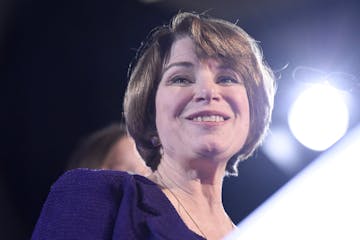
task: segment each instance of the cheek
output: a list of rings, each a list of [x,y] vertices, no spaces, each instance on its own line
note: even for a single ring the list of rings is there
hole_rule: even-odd
[[[246,141],[250,131],[250,110],[249,101],[245,90],[241,88],[241,91],[234,92],[234,96],[233,94],[230,98],[229,102],[234,113],[236,118],[236,132],[241,132],[243,137],[243,141]]]
[[[170,149],[173,144],[173,141],[177,141],[179,133],[180,135],[179,129],[182,129],[182,125],[183,123],[182,119],[191,99],[191,91],[188,90],[190,89],[165,87],[164,89],[160,88],[158,90],[155,101],[156,115],[156,126],[160,140],[164,148]]]
[[[247,97],[243,97],[242,99],[241,106],[241,112],[242,116],[246,119],[249,124],[250,120],[250,109],[249,102]]]
[[[230,92],[228,94],[228,99],[227,99],[230,104],[230,106],[235,114],[238,115],[244,119],[244,120],[249,118],[250,113],[249,109],[249,102],[245,88],[241,88]]]
[[[249,102],[247,96],[246,96],[242,98],[241,107],[241,112],[240,112],[243,123],[242,130],[246,133],[245,142],[247,138],[248,138],[250,130],[250,109]]]
[[[159,87],[156,97],[155,101],[156,115],[156,122],[163,121],[168,120],[166,121],[171,121],[180,116],[192,98],[191,89],[184,88],[178,87],[179,88],[173,87],[175,88],[169,87]]]
[[[250,110],[249,101],[246,94],[240,98],[240,116],[244,122],[244,127],[246,127],[247,132],[249,132],[250,124]]]
[[[161,89],[158,89],[155,100],[155,104],[156,120],[156,125],[158,129],[162,125],[161,123],[165,117],[167,109],[169,112],[168,100],[169,102],[168,97],[165,91],[160,88]]]
[[[173,114],[172,115],[173,110],[172,109],[171,102],[174,102],[169,97],[169,96],[168,92],[160,87],[159,88],[156,95],[155,104],[156,120],[155,118],[156,124],[156,128],[161,141],[162,142],[164,135],[167,135],[168,130],[172,116]]]

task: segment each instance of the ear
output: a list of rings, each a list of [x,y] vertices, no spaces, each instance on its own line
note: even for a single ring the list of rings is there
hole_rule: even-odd
[[[155,136],[151,137],[151,142],[154,147],[159,147],[161,144],[160,140],[158,136]]]

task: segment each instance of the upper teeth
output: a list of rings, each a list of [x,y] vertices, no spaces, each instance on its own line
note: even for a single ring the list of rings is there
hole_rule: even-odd
[[[212,122],[217,122],[224,121],[224,117],[217,115],[212,115],[210,116],[201,116],[195,117],[194,116],[193,121],[197,121],[199,122],[203,121]]]

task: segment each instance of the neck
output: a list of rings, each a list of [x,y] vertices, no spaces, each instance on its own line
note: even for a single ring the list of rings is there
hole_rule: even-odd
[[[234,226],[231,220],[228,216],[223,208],[221,194],[224,171],[214,171],[213,173],[200,171],[198,169],[178,167],[178,164],[172,164],[176,161],[169,162],[162,158],[161,163],[156,171],[149,177],[160,186],[165,194],[187,226],[193,231],[207,239],[221,239],[232,230]]]
[[[185,166],[181,164],[182,162],[168,158],[164,156],[156,172],[154,172],[155,180],[158,184],[162,185],[157,178],[161,177],[163,182],[179,196],[186,199],[191,198],[195,203],[198,202],[204,205],[204,202],[208,202],[210,208],[222,206],[222,188],[223,178],[225,170],[225,166],[221,167],[207,166],[201,168],[199,167],[193,167],[198,163],[188,164]],[[203,165],[209,165],[206,160],[201,160]]]

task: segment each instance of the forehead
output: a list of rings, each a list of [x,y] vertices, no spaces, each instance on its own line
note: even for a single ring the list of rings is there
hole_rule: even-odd
[[[164,65],[165,69],[170,65],[174,63],[181,62],[188,62],[206,64],[215,67],[228,68],[232,68],[224,60],[217,57],[212,57],[205,54],[201,54],[201,58],[198,53],[199,51],[196,46],[193,40],[190,37],[186,36],[177,40],[172,44],[168,58]]]
[[[170,50],[170,54],[168,60],[165,64],[165,65],[178,61],[183,61],[191,59],[196,59],[198,58],[195,51],[195,45],[193,41],[190,37],[182,37],[174,42]]]

